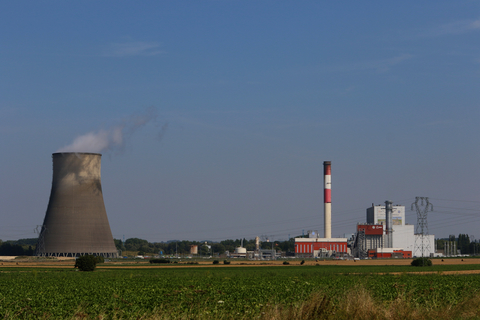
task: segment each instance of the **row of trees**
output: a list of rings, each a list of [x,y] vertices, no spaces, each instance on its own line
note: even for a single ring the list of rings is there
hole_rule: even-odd
[[[123,251],[132,251],[155,254],[161,253],[167,255],[171,255],[176,253],[181,254],[189,254],[191,245],[197,245],[200,255],[222,254],[228,251],[233,253],[236,247],[239,247],[242,243],[242,239],[238,239],[234,240],[230,239],[214,243],[207,241],[208,245],[205,245],[205,241],[198,241],[176,240],[165,242],[155,242],[151,243],[146,240],[137,238],[129,238],[124,243],[118,239],[113,239],[117,249]],[[4,241],[0,240],[0,256],[31,256],[35,254],[35,250],[37,238],[30,238],[28,239],[22,239],[14,241]],[[277,241],[273,242],[273,249],[288,252],[294,252],[294,240],[293,238],[288,241]],[[243,246],[249,251],[255,250],[255,239],[249,240],[243,239]],[[272,242],[264,241],[259,244],[262,249],[272,249]]]
[[[458,239],[454,235],[450,235],[448,239],[437,239],[437,249],[442,250],[446,250],[446,243],[449,242],[450,244],[455,243],[458,250],[463,254],[480,254],[480,243],[471,240],[469,235],[465,234],[459,234]]]
[[[237,246],[238,248],[242,243],[242,239],[229,239],[214,243],[207,241],[207,245],[205,245],[205,241],[201,242],[197,241],[179,240],[174,240],[166,242],[155,242],[151,243],[146,240],[135,238],[129,238],[124,243],[120,240],[114,239],[117,249],[124,251],[135,251],[142,252],[146,254],[150,253],[155,254],[161,253],[167,255],[171,255],[176,253],[181,254],[189,254],[191,245],[198,245],[199,255],[209,255],[213,253],[218,254],[222,254],[228,251],[232,254]],[[287,252],[294,252],[294,237],[289,240],[285,241],[266,242],[266,241],[260,243],[260,248],[265,249],[271,249],[272,247],[276,250],[279,250]],[[255,239],[248,240],[243,238],[243,246],[249,251],[255,250]]]
[[[118,250],[142,252],[146,254],[156,254],[161,253],[166,255],[181,254],[189,254],[191,245],[197,245],[200,255],[222,254],[228,251],[231,253],[242,244],[242,239],[229,239],[214,243],[207,241],[208,246],[205,245],[205,241],[174,240],[166,242],[148,242],[147,240],[136,238],[129,238],[124,243],[118,239],[113,239]],[[7,256],[34,255],[37,238],[29,238],[12,241],[5,241],[0,240],[0,255]],[[442,250],[446,248],[445,242],[455,243],[458,250],[463,254],[480,254],[480,243],[473,241],[468,234],[459,234],[458,237],[452,235],[447,239],[437,239],[436,249]],[[278,241],[270,242],[264,241],[260,243],[260,249],[271,249],[280,250],[286,252],[294,252],[294,238],[284,241]],[[243,239],[243,246],[249,251],[255,250],[255,239]]]
[[[0,239],[0,256],[33,256],[35,252],[35,245],[31,245],[32,242],[24,241],[29,239],[21,239],[17,241],[8,241],[4,242]],[[34,242],[36,244],[36,238]]]

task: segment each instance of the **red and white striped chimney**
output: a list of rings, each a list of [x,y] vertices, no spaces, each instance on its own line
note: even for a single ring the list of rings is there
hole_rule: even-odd
[[[331,161],[324,161],[323,166],[324,164],[324,238],[331,238]]]

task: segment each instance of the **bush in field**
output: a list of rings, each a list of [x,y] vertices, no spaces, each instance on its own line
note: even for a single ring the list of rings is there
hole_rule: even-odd
[[[218,260],[214,260],[213,263],[214,264],[219,264],[219,261]]]
[[[163,264],[167,263],[171,263],[171,261],[167,259],[161,258],[157,258],[159,259],[150,259],[150,262],[151,264],[156,263],[162,264],[163,262]]]
[[[415,259],[411,262],[411,266],[432,266],[432,261],[430,259],[423,257],[425,258],[420,257]]]
[[[305,260],[302,260],[301,263],[302,266],[305,262]]]
[[[76,260],[75,264],[75,268],[77,268],[81,271],[94,271],[96,266],[97,261],[95,256],[91,255],[83,255],[85,256],[78,257]]]
[[[97,264],[100,263],[104,263],[105,261],[104,257],[102,256],[95,256],[95,259]]]
[[[225,265],[230,264],[230,261],[226,260],[223,261],[223,262]]]
[[[289,262],[287,261],[283,261],[283,265],[289,265]]]

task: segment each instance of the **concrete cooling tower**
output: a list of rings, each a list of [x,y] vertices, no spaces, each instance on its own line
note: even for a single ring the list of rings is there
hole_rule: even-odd
[[[101,154],[91,153],[56,153],[52,154],[53,162],[53,174],[52,187],[49,202],[37,245],[36,256],[75,257],[86,255],[93,255],[107,257],[117,257],[118,254],[114,243],[104,204],[101,183]]]

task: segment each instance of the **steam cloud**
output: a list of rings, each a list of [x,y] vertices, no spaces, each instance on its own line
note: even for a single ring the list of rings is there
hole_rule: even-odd
[[[135,133],[140,128],[151,122],[156,126],[158,126],[156,109],[152,107],[147,109],[144,114],[133,115],[125,119],[119,124],[105,130],[99,130],[85,134],[74,139],[73,143],[57,150],[57,152],[81,152],[100,153],[108,151],[122,150],[125,145],[126,139]],[[165,123],[160,128],[157,138],[161,140],[167,129],[169,123]]]

